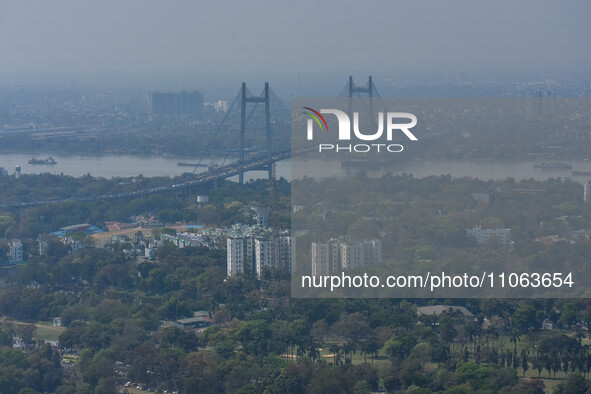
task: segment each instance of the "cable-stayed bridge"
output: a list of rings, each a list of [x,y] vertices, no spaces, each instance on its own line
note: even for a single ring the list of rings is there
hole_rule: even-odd
[[[14,203],[0,203],[0,208],[24,208],[56,203],[120,199],[179,190],[199,186],[238,175],[240,184],[244,182],[244,172],[267,170],[271,179],[273,163],[290,158],[292,153],[290,143],[290,110],[271,89],[268,83],[264,84],[263,91],[258,95],[254,95],[243,82],[241,87],[220,124],[204,147],[202,156],[194,166],[193,174],[189,178],[178,183],[126,192],[38,201]],[[352,98],[364,93],[371,97],[378,94],[370,76],[365,87],[357,87],[350,76],[343,95]],[[213,152],[218,153],[215,162],[208,158]],[[197,172],[197,168],[207,168],[202,172]],[[220,161],[220,152],[224,153]]]
[[[287,159],[291,157],[291,151],[274,152],[271,156],[263,155],[250,158],[241,163],[233,163],[215,168],[202,173],[197,174],[190,179],[185,181],[164,186],[143,189],[127,192],[89,196],[21,203],[0,204],[0,209],[5,208],[24,208],[44,205],[52,203],[79,202],[128,198],[132,198],[155,193],[162,193],[172,191],[181,190],[185,188],[194,187],[241,174],[248,171],[266,169],[275,162]]]

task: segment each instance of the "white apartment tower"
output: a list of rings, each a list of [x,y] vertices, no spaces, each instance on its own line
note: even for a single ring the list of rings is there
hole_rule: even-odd
[[[254,253],[254,239],[250,237],[243,238],[227,238],[227,276],[230,277],[235,276],[238,274],[243,274],[247,270],[251,270],[252,268]]]
[[[341,270],[341,266],[339,256],[339,242],[333,240],[328,242],[320,243],[312,242],[312,275],[326,275]]]
[[[22,262],[24,261],[23,248],[21,241],[17,239],[14,239],[9,242],[9,245],[10,263],[17,263]]]
[[[381,252],[381,240],[368,240],[356,242],[342,242],[335,240],[322,243],[312,243],[312,275],[326,275],[363,266],[373,265],[381,261],[382,257]]]
[[[266,269],[289,272],[291,272],[292,266],[292,262],[294,261],[295,245],[295,238],[290,236],[279,236],[266,239],[255,239],[255,269],[258,277],[260,278],[265,270]]]

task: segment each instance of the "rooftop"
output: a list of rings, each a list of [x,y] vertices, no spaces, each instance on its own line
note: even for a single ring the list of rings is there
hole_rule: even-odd
[[[426,306],[417,308],[418,313],[424,315],[431,315],[440,316],[442,313],[447,312],[449,313],[453,311],[459,311],[465,317],[471,318],[475,316],[468,310],[465,307],[461,306],[433,305],[435,306]]]

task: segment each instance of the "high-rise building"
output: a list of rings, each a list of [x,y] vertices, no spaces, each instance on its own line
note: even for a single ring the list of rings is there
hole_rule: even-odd
[[[8,173],[6,169],[4,167],[0,167],[0,178],[4,177],[8,177]]]
[[[537,117],[546,115],[550,115],[554,112],[555,102],[555,95],[552,91],[545,89],[539,89],[541,90],[532,91],[528,94],[527,103],[527,112],[529,116],[533,117]]]
[[[366,240],[365,241],[355,242],[344,242],[340,244],[340,251],[341,265],[343,270],[351,269],[362,266],[373,265],[380,261],[381,261],[381,240]]]
[[[591,182],[589,182],[584,185],[584,194],[583,199],[584,197],[584,202],[588,202],[591,201]]]
[[[9,242],[9,245],[10,263],[17,263],[22,262],[24,261],[23,248],[21,241],[17,239],[14,239]]]
[[[231,277],[236,275],[245,273],[245,271],[253,270],[254,250],[254,238],[250,237],[238,238],[233,238],[229,237],[227,240],[227,276]]]
[[[295,247],[295,238],[290,236],[276,236],[266,239],[255,239],[255,267],[257,275],[260,278],[263,274],[265,270],[291,272],[292,268],[292,263],[294,259]]]
[[[330,242],[319,243],[313,242],[311,254],[312,260],[312,275],[326,275],[341,270],[339,255],[339,243],[336,241],[328,241]]]
[[[228,111],[228,104],[227,100],[217,100],[214,104],[214,110],[215,108],[216,112],[220,112],[227,113]]]
[[[227,276],[231,277],[236,275],[254,271],[259,278],[262,276],[265,270],[291,272],[292,264],[294,258],[295,248],[295,238],[291,236],[273,236],[266,238],[242,237],[229,237],[227,240]]]
[[[279,237],[275,237],[275,253],[276,269],[281,270],[287,272],[294,272],[296,238],[293,236],[281,236]]]
[[[274,244],[273,239],[255,239],[255,266],[257,277],[261,277],[262,274],[265,269],[274,269]]]
[[[49,244],[47,237],[40,235],[38,238],[39,254],[40,256],[44,256],[46,254]]]
[[[197,91],[190,93],[184,91],[180,93],[171,93],[151,92],[150,99],[151,111],[152,115],[174,116],[185,115],[200,115],[203,109],[203,95]]]
[[[312,275],[325,275],[364,266],[373,265],[381,261],[382,257],[381,252],[381,240],[368,240],[352,242],[343,242],[335,240],[322,243],[312,242]]]

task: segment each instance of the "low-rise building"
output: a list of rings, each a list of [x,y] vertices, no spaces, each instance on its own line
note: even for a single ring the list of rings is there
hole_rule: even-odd
[[[90,235],[102,232],[101,229],[93,225],[86,223],[81,224],[77,224],[64,227],[60,228],[60,230],[52,233],[53,235],[60,236],[66,236],[78,232],[83,232],[88,235]]]
[[[498,238],[500,244],[505,245],[509,245],[510,241],[510,229],[505,228],[489,229],[484,228],[477,226],[472,229],[467,229],[466,232],[467,236],[475,237],[479,244],[483,244],[489,239],[494,237]]]
[[[449,313],[458,312],[464,317],[468,319],[474,318],[474,314],[466,308],[462,306],[437,305],[436,305],[431,306],[417,307],[417,312],[419,315],[423,315],[439,317],[444,313]]]
[[[211,326],[213,324],[212,319],[208,316],[203,316],[199,315],[201,316],[196,316],[188,318],[179,319],[175,322],[179,328],[202,328]]]
[[[184,232],[182,233],[178,233],[174,235],[167,234],[163,234],[160,236],[161,240],[171,242],[180,248],[189,247],[197,247],[203,245],[203,239],[202,235]]]

